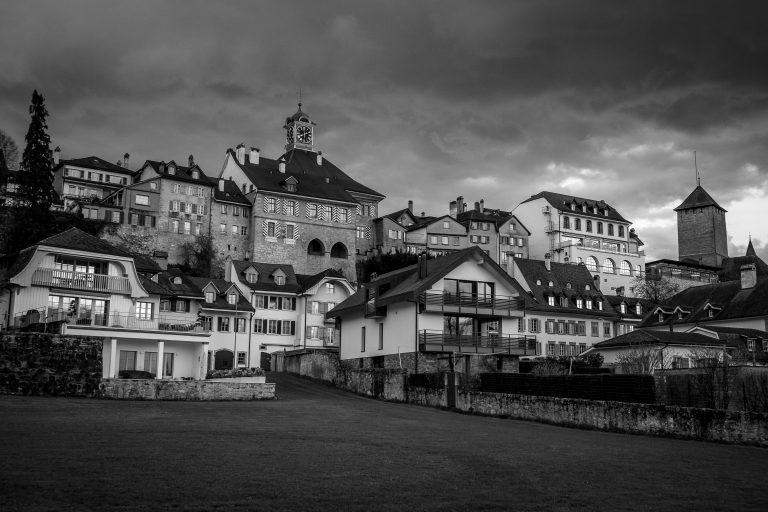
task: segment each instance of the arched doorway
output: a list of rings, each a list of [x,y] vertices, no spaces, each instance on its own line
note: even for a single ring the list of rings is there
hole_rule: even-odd
[[[228,369],[232,369],[233,367],[234,356],[232,352],[228,350],[220,350],[215,353],[214,360],[214,369],[219,370]]]
[[[346,259],[348,256],[348,251],[345,245],[340,242],[338,242],[332,246],[330,254],[332,258],[341,258]]]
[[[322,242],[317,239],[313,239],[309,244],[307,250],[307,254],[310,255],[321,256],[325,255],[325,248]]]

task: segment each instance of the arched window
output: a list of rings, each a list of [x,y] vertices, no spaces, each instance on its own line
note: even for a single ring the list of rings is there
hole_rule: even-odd
[[[591,256],[589,256],[586,261],[586,266],[589,271],[593,272],[597,272],[598,263],[597,259]]]
[[[338,242],[332,246],[331,251],[331,258],[341,258],[346,259],[348,256],[348,251],[345,245],[340,242]]]
[[[631,264],[627,261],[625,260],[620,263],[620,269],[619,273],[622,275],[631,275]]]
[[[597,222],[597,233],[599,234],[603,234],[603,223],[601,222]]]
[[[566,216],[564,216],[563,219],[563,228],[566,229],[570,229],[570,218]]]
[[[313,239],[309,244],[306,252],[310,255],[319,255],[321,256],[325,254],[325,250],[324,246],[321,241],[317,239]]]
[[[603,266],[603,272],[606,273],[614,274],[615,272],[615,264],[612,259],[608,258],[607,257],[604,261]]]
[[[575,229],[580,231],[581,229],[581,219],[576,218],[575,221]]]

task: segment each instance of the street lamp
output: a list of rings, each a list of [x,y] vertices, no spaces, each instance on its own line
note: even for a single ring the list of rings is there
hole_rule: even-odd
[[[237,368],[238,366],[237,341],[237,327],[239,295],[235,295],[235,313],[233,325],[234,337],[234,353],[233,366],[233,370]]]
[[[253,319],[255,311],[254,303],[255,289],[251,288],[250,291],[250,303],[253,310],[250,315],[249,327],[248,348],[248,367],[251,368],[251,339],[252,335]]]

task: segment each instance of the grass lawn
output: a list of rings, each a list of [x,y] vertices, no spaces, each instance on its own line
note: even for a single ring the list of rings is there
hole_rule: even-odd
[[[421,407],[373,401],[293,377],[276,375],[279,400],[264,402],[130,402],[0,396],[0,511],[67,510],[271,510],[632,510],[768,510],[768,494],[765,490],[768,449],[568,429],[540,424],[466,415]]]

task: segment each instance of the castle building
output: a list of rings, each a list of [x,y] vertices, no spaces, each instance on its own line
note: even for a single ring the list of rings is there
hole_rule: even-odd
[[[725,215],[726,211],[699,184],[675,210],[677,214],[678,244],[679,260],[711,266],[720,267],[724,258],[728,257],[726,222]]]
[[[543,260],[548,253],[554,262],[577,264],[583,263],[594,277],[600,277],[601,289],[606,293],[623,293],[628,296],[635,294],[633,280],[644,275],[645,253],[640,248],[643,244],[631,227],[631,222],[627,220],[614,208],[605,202],[551,192],[543,191],[520,203],[512,212],[530,230],[529,245],[529,258]]]
[[[373,221],[377,216],[378,205],[384,196],[350,177],[321,154],[315,147],[315,124],[299,105],[298,111],[286,120],[284,127],[286,131],[285,153],[276,160],[262,157],[258,148],[247,150],[243,144],[227,151],[219,178],[233,181],[252,203],[251,228],[248,251],[251,261],[289,263],[299,274],[313,274],[328,268],[340,270],[350,280],[355,280],[355,259],[357,254],[364,254],[373,248]]]

